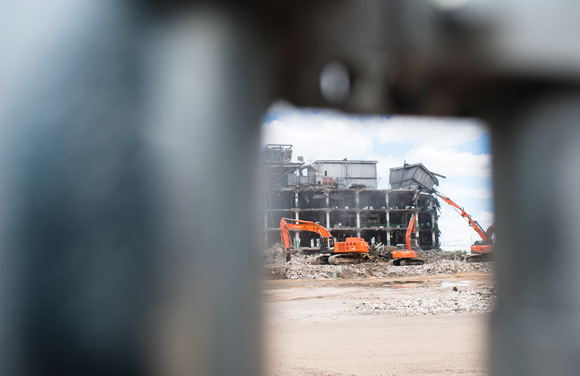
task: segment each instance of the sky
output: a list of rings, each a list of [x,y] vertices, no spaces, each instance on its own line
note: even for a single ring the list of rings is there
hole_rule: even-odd
[[[273,144],[293,144],[293,162],[301,155],[307,163],[320,159],[377,160],[378,189],[389,189],[389,168],[402,166],[405,161],[410,164],[421,163],[431,171],[447,177],[439,179],[437,190],[453,200],[486,229],[494,220],[493,207],[491,167],[490,132],[484,123],[476,119],[434,118],[410,116],[371,115],[365,116],[345,114],[334,110],[300,109],[284,102],[277,102],[269,108],[263,119],[262,134],[262,146]],[[452,207],[440,200],[441,208],[439,221],[441,247],[445,250],[459,250],[468,251],[473,242],[481,238]]]

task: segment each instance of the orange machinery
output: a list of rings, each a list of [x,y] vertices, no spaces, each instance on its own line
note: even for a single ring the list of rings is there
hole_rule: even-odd
[[[396,250],[392,252],[393,264],[398,266],[413,265],[420,265],[424,264],[424,260],[417,258],[416,252],[412,249],[411,242],[411,235],[416,229],[415,225],[416,221],[416,216],[413,214],[408,225],[406,233],[406,244],[397,244]]]
[[[287,218],[282,218],[280,222],[281,243],[285,251],[289,252],[292,248],[289,231],[290,229],[302,231],[308,231],[318,233],[321,237],[321,252],[331,254],[328,256],[323,256],[319,258],[319,262],[334,264],[342,263],[359,262],[364,261],[364,256],[369,254],[369,245],[364,239],[356,237],[349,237],[343,242],[335,242],[334,238],[326,228],[314,222],[298,220]]]
[[[468,219],[468,223],[477,233],[481,237],[481,241],[476,241],[471,247],[471,254],[467,256],[467,262],[484,261],[489,258],[485,256],[490,256],[493,251],[494,246],[495,224],[490,225],[486,231],[484,231],[481,225],[476,221],[462,208],[449,198],[436,191],[437,196],[450,205],[463,217]]]

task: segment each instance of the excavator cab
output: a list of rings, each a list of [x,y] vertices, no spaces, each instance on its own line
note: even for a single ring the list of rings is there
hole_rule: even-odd
[[[332,237],[324,237],[322,238],[321,239],[321,244],[320,251],[323,252],[333,252],[334,250],[334,238]]]

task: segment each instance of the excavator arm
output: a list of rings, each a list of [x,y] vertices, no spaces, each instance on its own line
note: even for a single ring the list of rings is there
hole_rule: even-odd
[[[406,246],[407,250],[411,251],[412,250],[411,241],[411,236],[414,231],[415,233],[416,228],[415,226],[416,218],[415,214],[413,214],[410,220],[408,227],[406,231]]]
[[[284,249],[287,250],[291,247],[290,236],[287,221],[283,218],[282,218],[280,223],[280,227],[281,243]]]
[[[468,219],[469,224],[478,234],[481,238],[483,242],[489,242],[491,239],[491,231],[488,230],[489,236],[479,223],[476,221],[462,208],[449,198],[445,196],[438,192],[435,192],[437,196],[450,205],[463,217]]]
[[[284,249],[287,250],[292,247],[291,246],[289,230],[291,229],[303,231],[308,231],[317,233],[323,238],[329,238],[333,239],[331,233],[324,227],[314,222],[298,220],[286,218],[281,218],[280,224],[281,242]]]
[[[405,248],[403,248],[403,244],[398,244],[396,250],[392,251],[393,265],[401,266],[408,265],[420,265],[424,264],[424,260],[417,258],[417,254],[412,248],[411,242],[411,238],[412,234],[416,231],[416,214],[413,214],[409,222],[406,232],[406,241]]]
[[[490,225],[486,232],[485,232],[479,223],[472,219],[470,215],[468,214],[452,200],[438,192],[435,192],[441,199],[450,205],[463,217],[468,219],[470,225],[478,234],[481,237],[482,241],[476,241],[471,247],[471,254],[467,256],[466,261],[471,262],[490,260],[487,255],[490,255],[493,251],[495,224]]]

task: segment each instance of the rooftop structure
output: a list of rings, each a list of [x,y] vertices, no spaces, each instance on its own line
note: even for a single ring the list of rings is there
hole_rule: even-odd
[[[344,160],[318,160],[306,165],[302,157],[298,157],[298,162],[292,162],[292,145],[276,144],[268,144],[264,150],[264,157],[266,173],[269,188],[303,187],[312,186],[319,186],[332,187],[340,189],[358,188],[377,189],[377,161]]]
[[[390,171],[389,184],[392,189],[418,189],[424,192],[433,192],[435,186],[439,186],[439,182],[437,176],[444,178],[446,177],[429,171],[422,163],[412,164],[403,163],[405,164],[401,167],[391,168]]]

